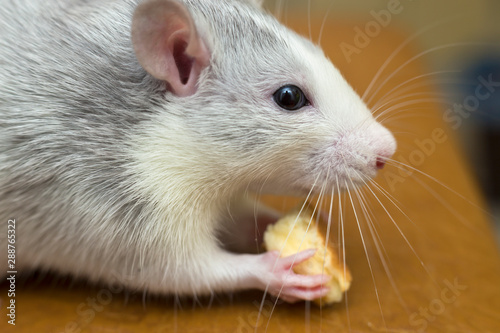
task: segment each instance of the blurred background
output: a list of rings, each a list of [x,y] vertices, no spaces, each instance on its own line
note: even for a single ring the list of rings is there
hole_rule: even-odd
[[[358,21],[362,24],[375,20],[375,14],[392,8],[398,14],[392,14],[387,28],[402,30],[408,36],[421,32],[413,43],[419,51],[434,50],[424,54],[423,59],[432,75],[432,80],[442,91],[443,112],[449,112],[449,118],[460,115],[460,123],[449,122],[455,130],[475,176],[481,187],[495,223],[498,238],[500,242],[500,1],[495,0],[313,0],[265,0],[265,7],[285,23],[287,15],[311,17],[315,20],[328,16],[327,20],[343,20],[350,19]],[[323,38],[327,38],[331,31],[323,31]],[[353,30],[353,39],[357,33]]]

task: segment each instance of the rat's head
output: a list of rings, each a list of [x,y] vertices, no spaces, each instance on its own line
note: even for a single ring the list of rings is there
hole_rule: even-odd
[[[140,63],[153,77],[167,82],[167,98],[182,107],[182,124],[191,131],[193,146],[187,148],[197,152],[200,160],[241,183],[259,188],[304,192],[326,185],[344,187],[363,183],[375,175],[395,150],[395,140],[388,130],[375,121],[370,111],[318,47],[279,24],[275,19],[261,11],[256,1],[248,0],[221,1],[205,0],[179,2],[170,0],[150,0],[139,6],[134,17],[132,36],[135,52]]]

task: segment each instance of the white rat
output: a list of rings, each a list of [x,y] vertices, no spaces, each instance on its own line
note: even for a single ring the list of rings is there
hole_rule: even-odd
[[[324,296],[327,277],[290,274],[288,268],[311,257],[315,250],[306,250],[288,258],[278,258],[278,253],[236,254],[224,250],[217,237],[228,219],[228,208],[235,223],[249,214],[239,200],[248,190],[288,194],[305,194],[325,188],[361,184],[374,175],[395,151],[395,140],[388,130],[375,121],[367,107],[316,45],[279,24],[273,17],[263,12],[257,0],[107,0],[8,0],[0,5],[0,193],[1,249],[7,249],[7,220],[16,219],[16,270],[39,268],[85,277],[93,281],[116,282],[150,292],[196,295],[253,288],[265,290],[290,302]],[[6,260],[1,259],[0,272],[7,272]]]

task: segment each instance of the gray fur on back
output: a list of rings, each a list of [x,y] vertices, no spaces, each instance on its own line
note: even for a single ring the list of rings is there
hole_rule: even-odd
[[[132,13],[133,3],[122,1],[113,2],[89,1],[11,1],[1,7],[0,50],[1,67],[0,96],[0,214],[3,222],[7,217],[16,218],[19,226],[20,256],[27,255],[33,258],[60,254],[61,249],[70,252],[79,248],[69,233],[82,236],[89,231],[89,220],[120,221],[125,224],[129,222],[124,216],[139,214],[140,204],[127,189],[132,186],[126,172],[129,159],[125,154],[128,136],[136,131],[139,123],[149,118],[155,104],[159,103],[157,96],[161,85],[148,77],[138,64],[131,49],[127,24]],[[31,233],[23,242],[22,230]],[[121,7],[121,12],[112,7]]]
[[[268,89],[268,78],[276,76],[286,84],[287,78],[279,76],[289,71],[291,76],[300,66],[292,56],[293,50],[281,36],[286,31],[273,20],[245,1],[186,1],[195,15],[205,21],[206,31],[200,31],[208,40],[212,53],[212,62],[208,71],[204,72],[198,95],[191,99],[180,99],[166,92],[164,83],[155,80],[142,69],[135,58],[130,39],[130,22],[137,1],[127,0],[106,1],[96,0],[8,0],[0,5],[0,218],[3,224],[11,217],[18,221],[19,265],[43,267],[85,273],[89,271],[84,265],[95,265],[93,276],[98,278],[108,263],[131,251],[141,252],[155,242],[156,233],[145,234],[144,230],[157,230],[149,224],[158,223],[149,199],[136,190],[137,178],[130,166],[136,163],[131,155],[130,137],[140,137],[147,123],[159,116],[166,118],[173,128],[182,127],[190,129],[194,140],[211,150],[210,156],[221,157],[233,156],[234,160],[219,163],[223,173],[230,173],[244,165],[251,165],[253,157],[264,152],[275,138],[277,128],[284,132],[290,131],[284,118],[270,121],[259,110],[255,97]],[[126,264],[135,265],[130,258],[123,258]]]

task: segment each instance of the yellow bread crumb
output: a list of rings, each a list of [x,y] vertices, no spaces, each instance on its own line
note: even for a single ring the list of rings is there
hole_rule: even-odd
[[[343,266],[339,259],[337,251],[330,246],[325,247],[325,238],[318,226],[316,215],[314,216],[312,210],[304,209],[298,218],[298,210],[289,213],[283,217],[274,224],[268,226],[264,234],[264,245],[267,251],[281,251],[281,257],[286,257],[308,249],[318,249],[313,257],[293,267],[293,271],[297,274],[306,275],[313,275],[324,274],[330,276],[331,280],[325,285],[331,289],[325,297],[313,301],[319,305],[326,305],[341,301],[343,294],[350,286],[352,278],[348,268]]]

